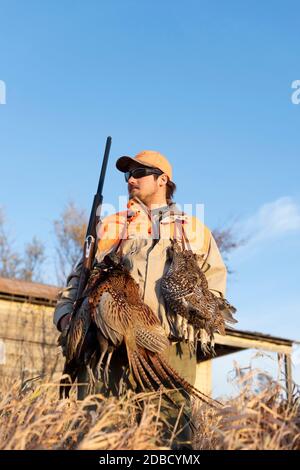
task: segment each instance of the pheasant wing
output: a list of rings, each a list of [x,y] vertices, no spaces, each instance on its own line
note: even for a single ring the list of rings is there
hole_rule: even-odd
[[[104,291],[98,304],[93,311],[93,319],[97,327],[105,337],[115,345],[120,345],[123,340],[126,328],[130,321],[130,312],[125,303],[122,303],[115,292]]]
[[[66,356],[67,360],[71,360],[75,355],[78,359],[86,335],[90,326],[91,322],[91,318],[89,304],[86,297],[79,308],[75,314],[71,319],[70,327],[67,338],[67,352]]]

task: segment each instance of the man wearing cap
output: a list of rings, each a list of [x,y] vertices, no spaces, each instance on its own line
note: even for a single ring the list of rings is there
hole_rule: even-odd
[[[121,156],[116,163],[117,169],[124,173],[128,188],[129,199],[126,210],[106,217],[99,224],[97,228],[98,243],[95,262],[101,262],[106,254],[117,249],[130,267],[130,273],[139,285],[141,297],[157,315],[170,340],[170,346],[165,356],[170,365],[183,377],[193,385],[196,377],[196,354],[191,352],[194,339],[193,327],[187,324],[185,319],[168,311],[164,303],[159,282],[171,263],[166,253],[172,239],[177,239],[196,253],[202,255],[210,267],[206,273],[209,288],[216,295],[225,295],[226,279],[226,269],[215,241],[209,229],[198,218],[186,214],[179,210],[172,199],[176,187],[173,181],[171,163],[158,152],[146,150],[133,157]],[[54,322],[59,330],[64,329],[68,324],[76,295],[80,272],[81,263],[79,262],[67,279],[67,287],[61,292],[54,314]],[[124,372],[128,367],[125,350],[119,349],[111,359],[109,392],[118,396],[125,390],[137,386],[129,375],[124,382]],[[180,423],[184,428],[177,438],[179,444],[190,439],[189,428],[183,417]],[[174,424],[176,420],[174,410],[164,412],[168,422]],[[78,387],[78,397],[82,398],[87,394],[86,387]],[[83,369],[80,381],[86,382],[86,371]],[[97,391],[107,394],[100,382]]]

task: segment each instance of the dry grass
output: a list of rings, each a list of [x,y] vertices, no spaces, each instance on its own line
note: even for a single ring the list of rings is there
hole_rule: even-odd
[[[74,397],[60,402],[57,397],[57,384],[36,379],[25,383],[3,384],[0,393],[0,449],[96,449],[100,450],[127,449],[167,449],[168,445],[162,443],[161,436],[163,424],[158,417],[157,402],[153,402],[153,394],[128,395],[120,400],[113,398],[106,399],[100,395],[88,397],[80,403]],[[229,450],[240,449],[300,449],[300,418],[299,399],[296,392],[292,403],[288,404],[282,397],[282,387],[275,383],[269,383],[265,389],[254,392],[249,384],[249,377],[243,377],[242,392],[237,398],[225,402],[222,411],[214,411],[204,406],[195,405],[195,418],[198,428],[193,444],[195,449],[225,449]],[[138,413],[142,408],[141,419],[137,419]]]
[[[243,376],[237,369],[237,381],[241,392],[235,399],[224,401],[224,408],[218,411],[210,410],[202,408],[195,412],[195,419],[199,424],[198,431],[194,441],[194,448],[201,449],[230,450],[300,450],[300,404],[299,391],[295,385],[292,401],[288,403],[285,390],[278,382],[274,382],[268,375],[256,370],[252,370]]]
[[[100,449],[104,450],[125,449],[159,449],[159,435],[161,428],[161,424],[157,419],[157,415],[155,407],[147,394],[135,396],[132,393],[120,400],[113,398],[107,399],[100,395],[87,397],[84,401],[77,401],[74,397],[67,400],[58,401],[58,384],[43,383],[38,379],[37,381],[29,381],[25,384],[16,384],[8,391],[3,390],[0,394],[0,449],[14,449],[18,450],[31,449]],[[141,400],[146,404],[138,423],[137,416]]]

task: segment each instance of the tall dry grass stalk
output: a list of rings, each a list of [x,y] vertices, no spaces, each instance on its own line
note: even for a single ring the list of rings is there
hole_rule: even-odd
[[[18,450],[31,449],[97,449],[101,450],[128,449],[157,449],[162,448],[160,444],[160,435],[162,424],[157,418],[157,410],[151,399],[151,394],[128,395],[119,400],[115,398],[105,398],[101,395],[89,396],[83,401],[78,401],[73,397],[67,400],[58,400],[58,383],[43,383],[38,379],[23,384],[17,383],[7,391],[7,386],[0,392],[0,449],[14,449]],[[139,413],[141,401],[144,405],[143,410]]]
[[[159,418],[157,394],[152,393],[135,395],[131,393],[120,399],[104,397],[100,395],[91,396],[80,402],[75,400],[74,393],[69,400],[58,401],[58,383],[47,383],[45,379],[35,378],[24,383],[2,384],[0,392],[0,449],[92,449],[103,450],[126,449],[147,450],[168,448],[168,444],[162,442],[163,424]],[[253,391],[248,377],[243,377],[242,390],[237,399],[225,401],[223,409],[216,411],[195,402],[195,423],[198,429],[193,444],[195,449],[224,449],[228,450],[241,449],[300,449],[300,420],[299,399],[297,393],[290,404],[283,398],[281,385],[273,383],[261,391]]]
[[[286,391],[278,382],[274,382],[268,375],[256,370],[251,370],[246,374],[240,374],[240,370],[237,370],[237,380],[241,393],[233,399],[224,402],[224,408],[217,411],[206,409],[195,410],[195,419],[198,424],[198,431],[193,442],[194,448],[201,449],[230,450],[300,450],[300,405],[299,390],[294,385],[294,392],[290,403],[286,398]],[[264,385],[256,386],[257,382]]]

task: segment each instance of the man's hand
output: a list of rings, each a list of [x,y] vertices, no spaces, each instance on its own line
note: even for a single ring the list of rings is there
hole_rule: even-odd
[[[67,346],[68,324],[69,325],[71,317],[71,314],[66,314],[59,321],[57,326],[60,332],[61,332],[58,339],[57,343],[62,349],[63,356],[66,356]]]
[[[58,326],[58,330],[62,332],[63,331],[66,329],[69,323],[71,318],[71,314],[65,314],[59,321]]]

